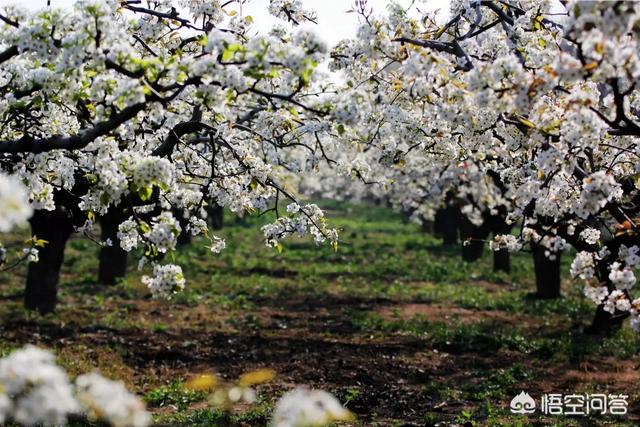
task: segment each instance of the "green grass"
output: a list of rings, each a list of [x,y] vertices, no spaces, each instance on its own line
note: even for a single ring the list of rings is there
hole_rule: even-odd
[[[192,403],[205,401],[207,397],[207,393],[203,392],[193,391],[184,388],[184,384],[180,381],[173,380],[169,385],[156,388],[148,392],[144,397],[144,399],[150,407],[155,408],[168,406],[172,406],[176,408],[178,412],[182,412]]]

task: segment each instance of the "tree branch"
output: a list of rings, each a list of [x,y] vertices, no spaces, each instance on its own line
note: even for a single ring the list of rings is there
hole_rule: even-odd
[[[68,136],[55,135],[47,138],[38,139],[28,136],[12,141],[0,141],[0,153],[40,153],[59,149],[68,150],[81,149],[99,137],[106,135],[121,125],[134,117],[145,108],[146,102],[132,105],[115,114],[108,120],[98,123],[94,127],[82,131],[76,135]]]

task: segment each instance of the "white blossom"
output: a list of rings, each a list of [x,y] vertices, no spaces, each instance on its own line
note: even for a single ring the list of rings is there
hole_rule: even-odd
[[[21,225],[26,223],[27,219],[31,217],[32,213],[32,209],[29,203],[29,198],[28,193],[25,187],[17,178],[0,173],[0,232],[9,232],[17,225]]]
[[[600,238],[600,234],[601,234],[599,230],[592,228],[587,228],[580,233],[580,238],[589,244],[593,244],[597,243]]]
[[[522,248],[522,244],[518,240],[516,236],[510,235],[496,235],[493,240],[489,242],[489,246],[491,250],[496,251],[503,249],[506,249],[510,252],[517,252]]]
[[[278,400],[275,407],[271,424],[274,427],[307,427],[322,426],[334,421],[347,420],[351,418],[350,412],[341,405],[335,397],[325,391],[300,388],[287,393]]]
[[[15,351],[8,356],[0,360],[0,382],[2,389],[0,396],[0,418],[5,420],[10,419],[22,425],[58,425],[66,423],[67,415],[78,412],[79,407],[73,396],[73,390],[65,372],[55,364],[55,356],[49,352],[30,345],[20,350]]]
[[[146,412],[144,403],[137,397],[129,392],[121,381],[112,381],[95,372],[79,376],[75,382],[79,401],[83,406],[90,418],[108,421],[114,427],[147,427],[151,422],[151,416]]]
[[[611,263],[611,270],[609,274],[609,278],[616,288],[620,290],[626,290],[631,289],[635,285],[636,279],[634,274],[630,267],[621,268],[621,264],[617,262]]]
[[[607,298],[604,304],[603,309],[608,312],[612,314],[617,310],[627,312],[631,309],[631,304],[625,295],[623,291],[617,290],[613,290]]]
[[[186,282],[181,267],[173,264],[162,265],[156,264],[153,268],[153,277],[147,276],[146,275],[142,277],[142,283],[146,285],[150,290],[154,298],[159,298],[170,299],[174,294],[183,290]]]

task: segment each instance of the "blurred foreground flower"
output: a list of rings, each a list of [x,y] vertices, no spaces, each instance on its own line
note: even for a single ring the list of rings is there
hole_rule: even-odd
[[[236,382],[225,382],[219,379],[214,374],[203,374],[192,378],[185,384],[185,388],[195,391],[210,391],[209,403],[217,408],[226,409],[239,402],[254,403],[256,399],[256,393],[252,386],[264,383],[272,380],[276,375],[275,371],[267,368],[242,374]]]
[[[26,187],[22,184],[18,178],[0,173],[0,232],[8,232],[12,230],[14,226],[24,224],[31,216],[33,211],[29,203],[29,195]]]
[[[144,403],[136,396],[129,392],[121,381],[112,381],[95,372],[88,374],[82,375],[76,379],[76,383],[79,401],[86,409],[88,416],[91,420],[108,420],[113,427],[144,427],[150,424],[151,416],[146,412]]]
[[[29,426],[38,425],[49,426],[65,424],[70,416],[81,416],[85,414],[92,420],[99,420],[114,427],[146,427],[151,423],[151,417],[146,411],[143,403],[134,395],[128,392],[122,383],[109,380],[96,373],[82,375],[76,379],[75,390],[64,370],[56,365],[55,354],[28,344],[24,348],[15,351],[5,358],[0,359],[0,424],[11,421],[21,425]]]
[[[339,401],[332,395],[322,390],[311,390],[304,388],[299,388],[285,394],[277,403],[275,408],[271,426],[274,427],[315,427],[324,426],[335,421],[348,421],[354,418],[353,414],[341,405]]]

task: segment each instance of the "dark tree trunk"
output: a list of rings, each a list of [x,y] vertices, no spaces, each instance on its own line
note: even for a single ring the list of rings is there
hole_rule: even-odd
[[[191,233],[186,229],[189,224],[189,219],[184,217],[184,211],[179,210],[174,212],[174,216],[178,219],[181,229],[181,232],[177,239],[177,245],[181,246],[190,244],[192,241],[192,237]]]
[[[212,230],[220,230],[223,228],[224,208],[216,203],[215,202],[211,202],[208,208],[208,213],[210,218],[211,226]]]
[[[433,234],[434,230],[434,228],[433,221],[422,219],[421,224],[421,231],[424,233],[429,234]]]
[[[495,251],[493,256],[494,261],[493,268],[494,272],[502,271],[510,274],[510,266],[511,268],[510,259],[510,253],[505,249],[500,249],[502,250]]]
[[[597,308],[591,325],[586,331],[587,333],[599,335],[607,335],[617,330],[621,327],[624,320],[629,314],[618,311],[612,314],[604,310],[604,307],[601,303]],[[598,262],[599,277],[603,279],[602,281],[611,293],[615,288],[615,287],[608,277],[609,273],[609,266],[607,262]],[[614,253],[614,257],[619,252],[619,245],[615,245],[610,248]]]
[[[113,209],[100,218],[101,232],[101,237],[104,242],[108,239],[112,242],[112,246],[106,246],[101,248],[99,259],[99,263],[98,282],[105,285],[111,285],[116,283],[117,279],[124,277],[126,273],[128,254],[120,247],[120,243],[117,236],[119,224],[124,220],[125,215],[123,211],[114,207]]]
[[[29,262],[25,295],[25,309],[34,310],[44,314],[54,312],[57,301],[57,294],[60,270],[64,257],[65,244],[73,231],[73,224],[71,212],[59,205],[54,211],[36,210],[30,221],[33,236],[48,241],[43,248],[39,248],[39,262]]]
[[[551,260],[545,256],[545,248],[541,246],[536,246],[533,251],[535,273],[536,279],[536,286],[537,290],[536,295],[538,298],[547,299],[559,298],[561,294],[560,257],[560,253],[557,253],[555,260]]]
[[[459,215],[457,209],[451,205],[438,210],[435,215],[433,229],[435,235],[442,238],[444,245],[454,245],[458,244]]]
[[[624,313],[617,311],[614,315],[604,310],[603,305],[599,305],[594,316],[592,323],[586,331],[587,333],[599,335],[607,335],[620,329],[623,325],[624,319],[628,317],[628,313]]]
[[[482,257],[484,249],[484,244],[489,234],[489,230],[485,224],[479,227],[470,222],[468,219],[463,217],[460,222],[460,235],[463,242],[462,251],[462,256],[463,260],[470,262],[476,261]]]
[[[506,223],[506,209],[501,208],[499,214],[490,218],[490,227],[494,236],[497,235],[505,235],[511,233],[512,226]],[[500,271],[510,273],[510,254],[506,248],[498,251],[494,252],[494,266],[493,268],[495,272]]]

